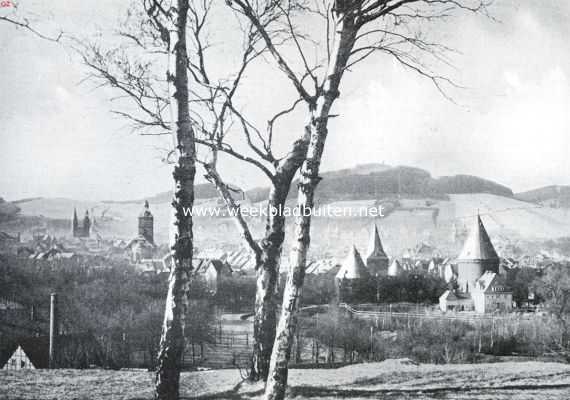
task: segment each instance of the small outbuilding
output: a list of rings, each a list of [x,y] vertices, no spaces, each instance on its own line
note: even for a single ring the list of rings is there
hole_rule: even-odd
[[[454,290],[447,290],[440,296],[439,300],[439,304],[441,311],[445,312],[450,311],[472,311],[474,308],[473,302],[469,294],[464,293]]]

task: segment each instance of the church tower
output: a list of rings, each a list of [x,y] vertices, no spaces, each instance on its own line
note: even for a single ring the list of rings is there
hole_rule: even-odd
[[[474,282],[482,276],[484,272],[489,271],[497,273],[499,272],[500,259],[478,214],[473,228],[471,231],[457,260],[457,282],[461,291],[466,292],[470,292],[473,286]]]
[[[73,237],[80,237],[79,226],[79,225],[76,208],[74,208],[74,210],[72,220],[72,233]]]
[[[144,207],[138,218],[138,232],[139,236],[143,236],[146,240],[152,244],[154,244],[153,227],[153,216],[149,209],[149,205],[148,201],[145,201]]]
[[[372,276],[379,275],[386,275],[388,271],[389,264],[389,260],[383,248],[380,238],[378,230],[376,225],[374,224],[372,233],[370,237],[366,261],[368,271]]]
[[[88,210],[86,210],[85,215],[83,222],[83,227],[82,237],[89,237],[90,235],[91,223]]]

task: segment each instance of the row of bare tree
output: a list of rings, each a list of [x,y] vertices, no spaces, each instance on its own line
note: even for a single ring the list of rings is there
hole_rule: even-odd
[[[172,135],[173,145],[165,159],[174,164],[173,177],[174,186],[170,242],[172,261],[156,377],[156,399],[178,399],[181,359],[184,347],[184,331],[193,254],[193,219],[184,209],[192,209],[197,165],[201,165],[208,180],[213,183],[229,208],[239,210],[240,204],[218,165],[219,158],[232,158],[262,172],[270,184],[267,206],[279,209],[284,206],[294,178],[298,175],[297,206],[300,210],[313,209],[315,190],[320,180],[319,171],[335,102],[339,97],[343,76],[374,54],[388,55],[405,67],[429,79],[445,97],[454,84],[452,80],[435,72],[436,67],[446,64],[451,49],[428,38],[427,28],[460,12],[485,12],[487,4],[481,0],[228,0],[223,4],[208,0],[136,0],[129,8],[125,22],[118,27],[112,41],[72,38],[69,42],[81,55],[91,78],[117,92],[115,113],[125,118],[144,135]],[[287,382],[288,364],[297,324],[297,316],[310,240],[311,215],[307,212],[299,212],[289,258],[289,268],[279,321],[277,317],[277,283],[285,233],[285,216],[269,212],[263,237],[257,241],[246,220],[237,211],[235,219],[243,240],[255,255],[257,275],[251,378],[266,380],[265,399],[284,399]],[[275,95],[274,102],[283,106],[262,126],[247,115],[247,109],[239,103],[268,79],[280,79],[272,74],[283,74],[295,96]],[[239,38],[240,57],[236,66],[220,56],[212,58],[217,46],[207,39],[223,28],[232,32],[232,42]],[[306,115],[293,143],[276,146],[275,141],[282,137],[276,123],[286,118],[293,120],[299,113]],[[265,73],[257,81],[246,74],[251,68],[261,68]],[[277,155],[277,147],[287,149]]]

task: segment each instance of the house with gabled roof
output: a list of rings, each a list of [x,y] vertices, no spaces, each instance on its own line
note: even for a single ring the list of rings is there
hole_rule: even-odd
[[[24,351],[20,345],[17,348],[7,361],[3,364],[5,365],[1,369],[8,370],[33,369],[37,369]]]
[[[61,335],[55,337],[55,365],[59,368],[87,368],[93,365],[99,366],[103,366],[103,353],[100,345],[92,334],[88,333],[83,334]],[[28,337],[17,339],[5,345],[0,351],[0,368],[17,370],[26,369],[44,369],[49,367],[49,336],[38,336],[36,337]]]
[[[132,263],[139,263],[143,259],[152,259],[154,255],[156,248],[155,244],[150,242],[144,235],[139,235],[132,239],[126,244],[125,248],[128,252],[129,258]]]
[[[507,285],[504,278],[495,272],[486,271],[475,283],[471,293],[475,310],[479,313],[497,312],[495,311],[504,312],[512,310],[512,303],[513,299],[512,295],[512,291]]]
[[[223,279],[231,277],[233,271],[228,263],[219,259],[213,258],[193,258],[193,276],[203,281],[212,294],[216,294],[221,284]]]
[[[439,303],[441,311],[470,311],[474,310],[474,306],[473,301],[470,295],[465,293],[462,293],[456,290],[448,289],[439,297]]]

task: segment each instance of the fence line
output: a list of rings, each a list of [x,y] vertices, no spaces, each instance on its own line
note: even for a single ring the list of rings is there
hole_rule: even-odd
[[[487,315],[465,314],[434,314],[414,312],[403,312],[381,311],[369,311],[359,310],[346,303],[340,303],[339,306],[354,315],[365,319],[394,318],[408,318],[432,320],[456,320],[473,323],[478,322],[506,321],[519,320],[531,320],[530,316],[514,315]]]

